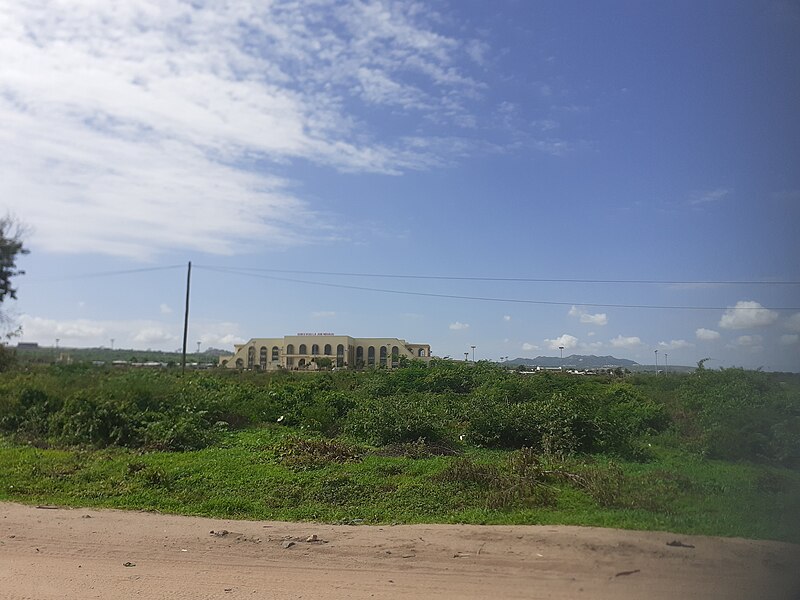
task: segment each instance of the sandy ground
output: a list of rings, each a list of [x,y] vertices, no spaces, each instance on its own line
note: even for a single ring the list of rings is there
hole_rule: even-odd
[[[0,598],[42,600],[80,598],[226,599],[247,598],[284,599],[381,598],[492,599],[586,598],[631,599],[800,599],[800,546],[770,542],[594,528],[539,526],[351,526],[255,521],[234,521],[108,510],[49,508],[0,503]]]

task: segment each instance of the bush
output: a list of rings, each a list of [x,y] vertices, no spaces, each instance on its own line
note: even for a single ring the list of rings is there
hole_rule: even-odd
[[[796,386],[782,386],[775,377],[761,372],[738,369],[724,369],[717,371],[701,370],[686,378],[678,389],[674,410],[677,430],[688,444],[697,450],[712,457],[731,460],[767,461],[797,468],[800,464],[800,394]]]
[[[363,399],[346,415],[344,431],[354,437],[374,445],[382,445],[416,441],[421,439],[428,443],[441,444],[452,440],[453,434],[448,422],[446,409],[440,397],[432,394],[415,394]]]

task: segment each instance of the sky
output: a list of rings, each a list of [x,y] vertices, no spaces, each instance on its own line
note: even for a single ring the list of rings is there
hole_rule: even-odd
[[[27,274],[16,279],[19,300],[2,305],[27,343],[175,350],[181,346],[187,262],[193,262],[188,348],[225,348],[252,338],[327,331],[355,337],[394,337],[431,345],[434,355],[486,359],[583,354],[611,355],[647,364],[691,365],[706,357],[708,366],[800,371],[800,26],[800,3],[794,0],[645,1],[565,2],[543,1],[195,0],[0,0],[0,209],[25,224],[28,254],[18,262]]]

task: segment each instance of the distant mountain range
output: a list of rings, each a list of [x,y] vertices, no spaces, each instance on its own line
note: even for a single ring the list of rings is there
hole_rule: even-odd
[[[540,356],[535,358],[522,358],[520,357],[500,363],[506,366],[514,366],[523,365],[527,366],[583,368],[624,367],[628,368],[638,366],[637,362],[627,359],[622,359],[611,356],[579,355],[571,355],[563,358],[555,357]]]

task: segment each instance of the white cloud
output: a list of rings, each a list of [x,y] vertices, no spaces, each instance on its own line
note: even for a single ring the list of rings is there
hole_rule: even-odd
[[[314,318],[328,318],[336,316],[336,312],[334,311],[315,311],[310,314]]]
[[[145,327],[134,335],[133,340],[135,343],[151,345],[155,344],[162,345],[167,342],[173,343],[177,341],[178,337],[168,332],[165,328],[159,327]]]
[[[638,347],[642,345],[641,339],[637,336],[631,336],[625,337],[619,334],[617,337],[610,340],[610,343],[613,348],[634,348]]]
[[[719,322],[719,326],[726,329],[743,329],[766,326],[772,324],[778,317],[778,313],[774,311],[764,308],[760,303],[753,301],[738,301],[734,307],[728,308],[722,316]]]
[[[800,339],[800,335],[796,334],[785,334],[780,337],[780,345],[792,345],[797,344],[799,339]]]
[[[763,339],[761,335],[742,335],[737,338],[733,344],[728,346],[730,347],[747,349],[754,352],[758,352],[764,349],[762,345]]]
[[[565,349],[570,349],[575,348],[578,344],[578,338],[569,334],[564,334],[554,339],[544,339],[545,342],[550,350],[558,350],[561,345]]]
[[[168,305],[164,303],[163,303],[161,304],[160,305],[160,310],[161,314],[170,314],[173,312],[172,308]]]
[[[707,204],[721,201],[731,193],[731,190],[724,188],[718,188],[711,190],[701,190],[693,191],[690,195],[689,204],[694,205]]]
[[[527,351],[534,351],[540,349],[537,345],[526,342],[522,344],[522,350]]]
[[[608,319],[605,313],[590,314],[583,309],[575,306],[572,306],[568,313],[569,316],[579,317],[580,322],[594,325],[603,326],[608,323]]]
[[[800,332],[800,312],[794,314],[787,318],[784,324],[785,328],[793,332]]]
[[[709,329],[703,328],[699,328],[695,330],[695,335],[698,340],[707,341],[712,341],[716,340],[720,338],[719,332]]]
[[[464,330],[469,329],[470,325],[466,323],[462,323],[458,321],[455,322],[450,324],[449,327],[450,330],[458,331],[459,330]]]
[[[30,341],[38,341],[43,344],[60,337],[62,345],[74,342],[105,337],[107,331],[106,326],[102,323],[85,319],[77,319],[60,321],[27,315],[22,315],[20,320],[24,339]]]
[[[89,347],[109,346],[112,337],[116,348],[137,348],[150,347],[161,350],[172,351],[179,345],[182,337],[182,328],[179,324],[167,323],[150,320],[103,320],[75,319],[59,320],[23,314],[19,320],[22,327],[22,339],[44,345],[53,344],[58,337],[60,346]],[[245,341],[239,334],[239,325],[235,323],[198,320],[190,325],[190,347],[198,340],[207,346],[226,347]]]
[[[664,349],[673,350],[688,348],[694,345],[685,340],[680,339],[678,340],[672,340],[669,342],[660,341],[658,344],[659,347]]]
[[[504,315],[503,318],[504,321],[508,322],[512,320],[512,317],[509,315]]]
[[[106,3],[4,3],[0,44],[0,147],[15,151],[0,153],[0,195],[34,229],[30,245],[52,252],[94,252],[145,259],[176,249],[228,255],[259,245],[291,246],[334,236],[328,224],[304,202],[293,182],[276,175],[275,167],[297,159],[350,172],[396,173],[438,165],[476,149],[468,136],[441,138],[440,125],[472,129],[484,86],[466,71],[484,58],[486,44],[452,37],[435,30],[444,18],[413,4],[323,0],[301,7],[288,0],[197,3],[174,0],[119,1]],[[388,114],[416,123],[415,135],[397,134],[377,142],[376,125]],[[355,118],[363,106],[369,106],[371,117]]]

